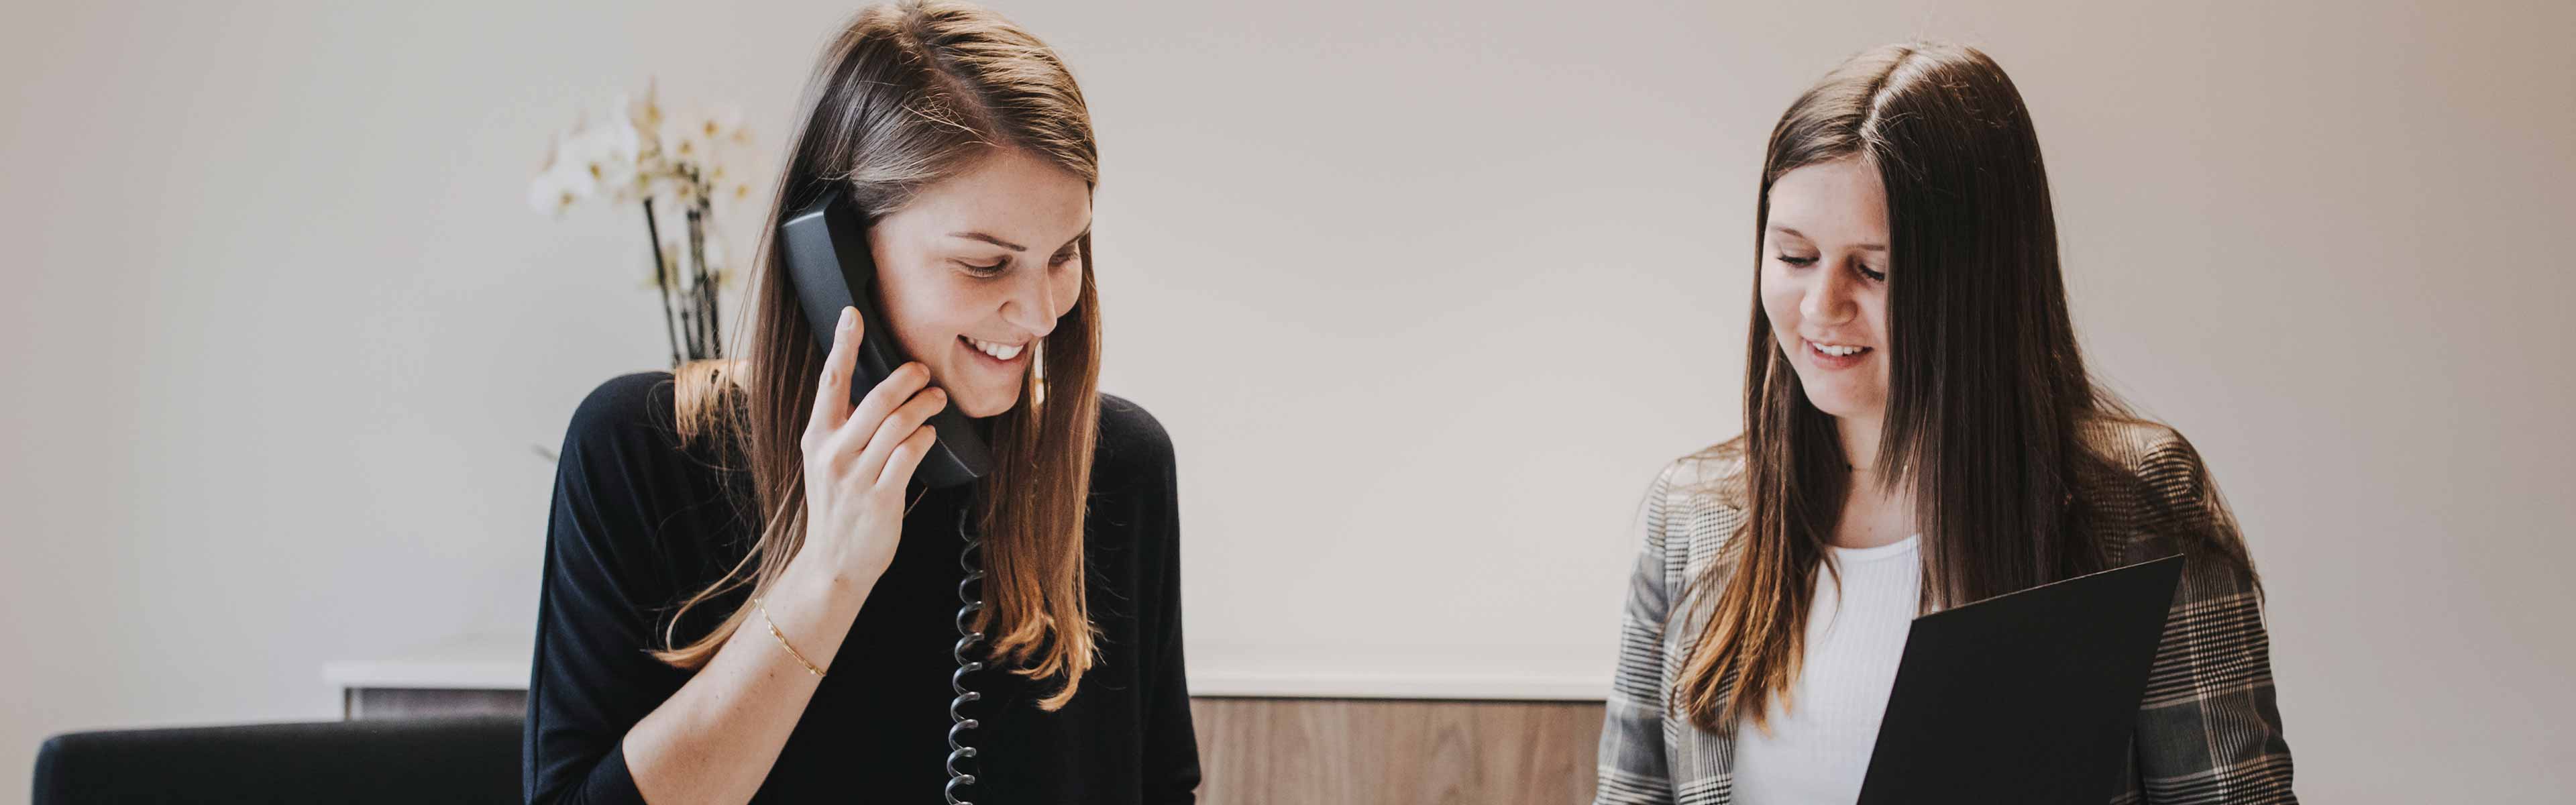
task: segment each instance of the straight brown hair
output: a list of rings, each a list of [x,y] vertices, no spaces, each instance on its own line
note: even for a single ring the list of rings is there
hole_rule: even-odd
[[[838,186],[870,222],[905,205],[921,190],[1002,149],[1022,149],[1098,185],[1097,151],[1086,103],[1067,67],[1047,45],[997,14],[965,3],[913,1],[867,8],[846,25],[822,56],[804,95],[802,120],[763,233],[747,362],[709,360],[680,367],[675,391],[682,439],[716,446],[727,464],[749,467],[755,500],[733,502],[745,519],[760,524],[760,536],[727,575],[683,601],[671,615],[655,657],[678,668],[700,668],[746,621],[748,606],[740,603],[709,633],[680,643],[679,621],[692,608],[747,584],[763,596],[803,545],[806,529],[801,438],[827,354],[802,314],[773,242],[781,217]],[[1037,704],[1052,712],[1071,700],[1096,657],[1097,628],[1088,617],[1084,544],[1086,501],[1098,419],[1099,311],[1089,234],[1078,240],[1083,279],[1076,303],[1038,347],[1020,405],[988,419],[995,469],[977,484],[975,520],[983,532],[987,607],[974,616],[974,629],[996,635],[994,655],[1028,678],[1061,680],[1061,688]]]
[[[1911,487],[1924,553],[1923,611],[1953,606],[2102,569],[2112,558],[2088,537],[2097,513],[2085,486],[2128,473],[2085,439],[2089,428],[2107,422],[2144,422],[2091,378],[2077,346],[2064,290],[2050,195],[2034,127],[2014,84],[1995,61],[1972,47],[1913,42],[1872,49],[1837,67],[1790,105],[1770,134],[1757,197],[1755,276],[1744,398],[1745,434],[1700,454],[1703,459],[1742,460],[1742,527],[1696,581],[1697,605],[1675,611],[1704,626],[1689,650],[1671,703],[1704,731],[1728,731],[1741,720],[1765,725],[1771,696],[1786,697],[1799,672],[1809,608],[1851,481],[1834,419],[1811,404],[1760,303],[1760,245],[1775,181],[1796,168],[1850,158],[1867,160],[1885,185],[1891,270],[1887,287],[1889,398],[1874,470],[1889,494]]]

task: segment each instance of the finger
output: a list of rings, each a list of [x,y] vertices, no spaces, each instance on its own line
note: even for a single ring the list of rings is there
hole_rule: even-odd
[[[863,484],[879,477],[892,451],[933,415],[946,406],[948,400],[945,391],[934,387],[922,391],[886,418],[870,437],[867,446],[860,454],[855,465],[850,469],[851,477]]]
[[[835,466],[845,466],[865,448],[870,437],[901,404],[917,396],[930,383],[929,370],[917,362],[910,362],[899,367],[871,390],[832,436]]]
[[[936,441],[936,429],[925,424],[916,429],[914,433],[896,446],[889,456],[877,483],[880,489],[902,490],[909,483],[926,456],[929,449]]]
[[[832,345],[826,356],[819,380],[808,425],[808,436],[819,436],[835,432],[847,418],[850,410],[848,398],[858,332],[859,316],[854,307],[844,306],[834,333]]]

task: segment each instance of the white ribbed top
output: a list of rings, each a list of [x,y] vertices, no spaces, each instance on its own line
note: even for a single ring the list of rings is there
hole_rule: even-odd
[[[1744,805],[1847,803],[1856,801],[1913,618],[1917,616],[1920,585],[1919,534],[1888,545],[1864,549],[1833,548],[1832,556],[1842,572],[1839,596],[1834,575],[1820,570],[1805,636],[1804,658],[1788,702],[1771,701],[1767,736],[1748,721],[1740,725],[1732,759],[1735,801]]]

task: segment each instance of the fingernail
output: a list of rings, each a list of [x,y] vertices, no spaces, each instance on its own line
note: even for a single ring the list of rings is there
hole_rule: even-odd
[[[839,329],[846,330],[851,326],[855,313],[854,307],[845,306],[841,312],[837,325]]]

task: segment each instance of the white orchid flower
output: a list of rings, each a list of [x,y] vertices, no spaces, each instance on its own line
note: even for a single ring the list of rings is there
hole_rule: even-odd
[[[588,198],[597,192],[599,184],[584,167],[566,158],[564,145],[559,137],[557,144],[551,148],[548,161],[529,184],[527,202],[537,212],[558,216],[572,205]]]

